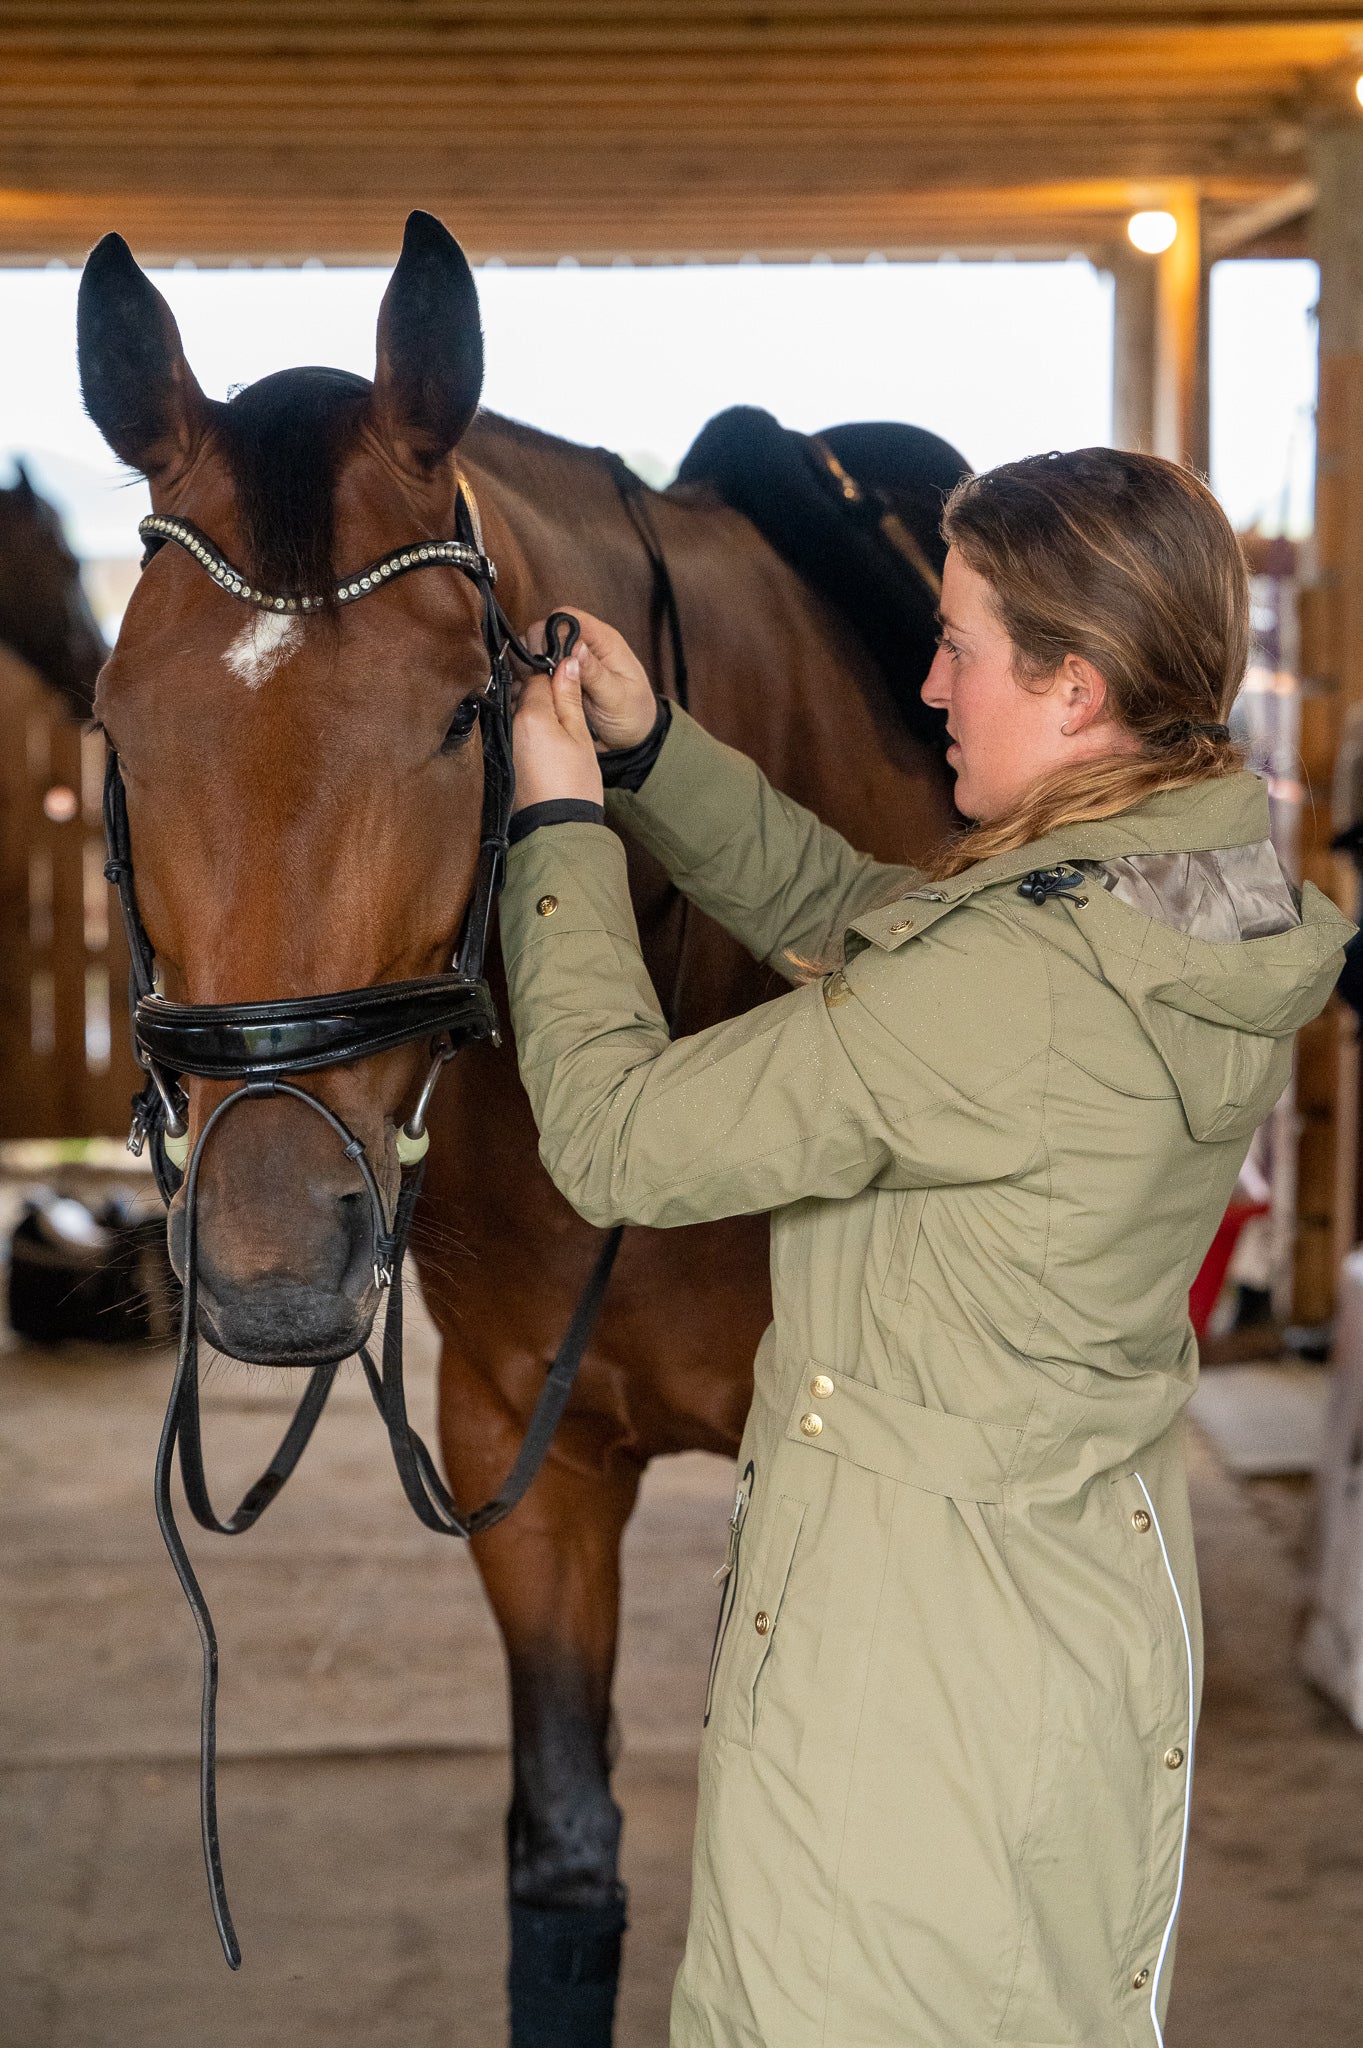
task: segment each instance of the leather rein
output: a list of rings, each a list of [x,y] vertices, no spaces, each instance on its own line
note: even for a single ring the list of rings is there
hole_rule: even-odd
[[[185,1189],[184,1285],[176,1367],[155,1463],[155,1500],[159,1527],[199,1631],[203,1656],[200,1762],[200,1827],[214,1918],[226,1960],[234,1970],[242,1961],[223,1878],[216,1804],[217,1641],[212,1618],[175,1519],[170,1478],[177,1454],[189,1512],[204,1529],[233,1536],[253,1526],[295,1469],[327,1401],[341,1361],[316,1366],[270,1464],[230,1515],[220,1515],[209,1496],[202,1447],[198,1358],[198,1190],[204,1147],[223,1119],[251,1099],[288,1097],[324,1119],[359,1172],[371,1214],[375,1286],[388,1297],[379,1364],[365,1345],[358,1353],[367,1385],[386,1427],[402,1490],[425,1527],[464,1540],[494,1527],[520,1502],[544,1461],[598,1317],[621,1236],[610,1231],[541,1390],[518,1455],[499,1493],[471,1513],[461,1512],[407,1414],[402,1361],[402,1274],[429,1141],[426,1117],[438,1075],[463,1045],[486,1039],[500,1044],[496,1011],[483,970],[489,923],[503,876],[514,787],[511,738],[512,660],[533,672],[550,673],[579,637],[577,621],[561,611],[547,621],[548,655],[533,654],[518,638],[495,595],[496,569],[485,551],[475,498],[460,476],[455,537],[398,548],[337,585],[330,598],[281,596],[256,588],[190,521],[157,513],[141,521],[145,566],[159,546],[177,544],[229,595],[268,614],[313,614],[358,601],[395,577],[426,567],[451,567],[474,583],[482,599],[482,633],[492,673],[478,704],[484,767],[483,811],[476,876],[452,969],[447,974],[312,997],[217,1005],[170,1003],[157,990],[155,957],[138,909],[124,786],[116,751],[109,751],[105,784],[106,876],[117,891],[130,954],[130,1002],[134,1053],[148,1079],[134,1100],[129,1148],[138,1157],[148,1145],[159,1192],[167,1205]],[[324,1102],[297,1084],[297,1077],[425,1040],[432,1058],[413,1113],[398,1132],[399,1188],[391,1221],[366,1146]],[[207,1118],[190,1148],[185,1076],[238,1082]]]

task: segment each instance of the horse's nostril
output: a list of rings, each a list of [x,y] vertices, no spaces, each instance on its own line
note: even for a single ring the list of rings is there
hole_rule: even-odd
[[[167,1220],[167,1242],[170,1261],[177,1278],[183,1282],[185,1275],[185,1258],[186,1224],[184,1208],[182,1204],[170,1209]]]
[[[373,1218],[368,1195],[362,1190],[341,1196],[337,1203],[347,1254],[341,1285],[348,1291],[360,1291],[368,1284],[374,1257]]]

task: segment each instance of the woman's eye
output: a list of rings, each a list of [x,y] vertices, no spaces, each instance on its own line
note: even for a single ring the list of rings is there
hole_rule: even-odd
[[[465,742],[478,722],[479,710],[479,699],[475,696],[469,696],[463,700],[457,709],[446,732],[441,748],[442,753],[451,752]]]

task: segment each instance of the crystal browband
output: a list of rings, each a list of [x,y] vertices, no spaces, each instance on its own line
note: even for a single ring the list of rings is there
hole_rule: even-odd
[[[290,597],[273,594],[253,586],[190,521],[171,515],[151,514],[139,523],[138,533],[150,548],[170,540],[186,550],[226,593],[261,610],[285,614],[322,611],[332,602],[341,606],[358,600],[394,577],[424,566],[449,564],[495,583],[495,566],[478,548],[458,539],[435,540],[397,548],[336,585],[329,600],[319,596]]]

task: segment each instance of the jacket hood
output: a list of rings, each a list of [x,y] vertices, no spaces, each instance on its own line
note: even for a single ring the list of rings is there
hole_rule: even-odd
[[[1257,845],[1269,838],[1267,794],[1258,778],[1245,774],[1158,795],[1111,819],[1071,826],[906,898],[922,906],[912,923],[919,932],[957,905],[997,888],[1015,894],[1017,881],[1037,869],[1077,869],[1070,887],[1035,905],[1038,935],[1070,947],[1081,938],[1104,978],[1129,1005],[1169,1069],[1195,1139],[1220,1141],[1250,1134],[1272,1107],[1288,1078],[1293,1035],[1322,1011],[1342,968],[1342,949],[1356,927],[1310,882],[1301,894],[1300,923],[1270,935],[1212,943],[1111,895],[1092,866],[1145,854],[1208,853]],[[883,946],[896,922],[894,905],[858,921],[853,930]]]

